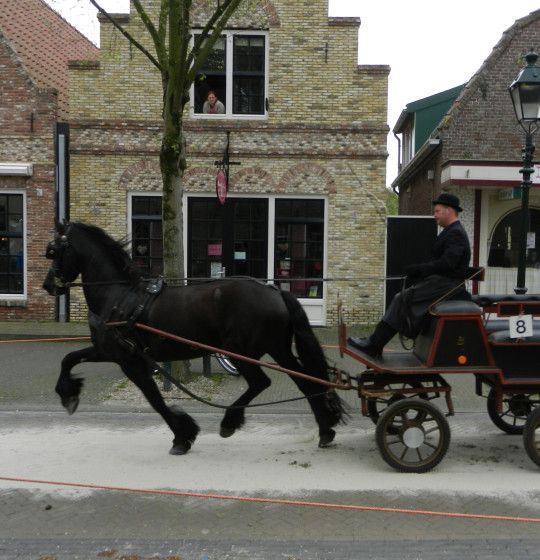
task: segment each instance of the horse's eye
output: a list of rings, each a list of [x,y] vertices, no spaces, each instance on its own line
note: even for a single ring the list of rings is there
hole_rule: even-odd
[[[66,235],[62,235],[60,238],[61,241],[65,243],[66,241],[67,243],[67,237]]]

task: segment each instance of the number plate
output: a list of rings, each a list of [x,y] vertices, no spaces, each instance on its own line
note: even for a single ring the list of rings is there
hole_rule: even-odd
[[[509,318],[510,338],[520,338],[529,337],[533,335],[533,320],[532,315],[520,315],[518,316],[513,316]]]

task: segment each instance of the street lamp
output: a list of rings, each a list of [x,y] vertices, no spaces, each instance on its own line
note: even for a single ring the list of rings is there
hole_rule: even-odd
[[[518,261],[517,284],[514,290],[516,294],[525,294],[527,290],[525,283],[527,240],[527,235],[529,228],[529,189],[532,182],[530,178],[534,171],[532,164],[532,158],[535,148],[533,141],[533,137],[540,125],[540,67],[536,65],[538,55],[531,49],[525,57],[527,64],[523,67],[515,81],[510,85],[509,90],[518,122],[525,132],[526,136],[525,146],[522,150],[523,167],[519,170],[522,175],[521,190],[521,229],[519,233],[519,248]]]

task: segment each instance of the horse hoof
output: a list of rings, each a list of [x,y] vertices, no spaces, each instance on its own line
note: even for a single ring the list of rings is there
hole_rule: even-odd
[[[320,435],[318,447],[321,448],[325,448],[330,447],[335,437],[336,433],[334,430],[330,430],[328,433],[322,434]]]
[[[229,427],[223,427],[223,425],[220,429],[220,436],[223,438],[227,438],[232,436],[235,432],[236,431],[235,428]]]
[[[62,403],[69,415],[72,415],[77,410],[79,403],[79,398],[77,397],[71,396],[73,397],[69,397],[62,400]]]
[[[191,447],[192,446],[188,443],[175,443],[177,444],[173,444],[173,445],[169,451],[169,454],[174,455],[183,455],[187,454]]]

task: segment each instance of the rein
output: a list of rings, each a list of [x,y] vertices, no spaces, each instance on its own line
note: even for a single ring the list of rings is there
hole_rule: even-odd
[[[142,357],[153,367],[155,372],[159,372],[164,377],[182,391],[197,401],[209,406],[220,409],[231,410],[259,407],[298,401],[314,397],[326,395],[328,392],[327,390],[323,392],[307,396],[293,398],[254,404],[233,406],[214,403],[195,394],[184,385],[178,381],[156,362],[143,352],[139,352]]]
[[[131,283],[126,280],[111,280],[109,281],[105,281],[83,282],[66,282],[63,286],[67,288],[76,287],[94,286],[103,285],[129,284]]]

